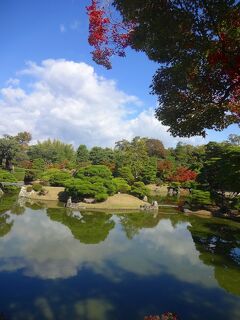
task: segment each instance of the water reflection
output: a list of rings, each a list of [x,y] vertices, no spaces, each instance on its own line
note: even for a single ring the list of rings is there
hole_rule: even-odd
[[[212,220],[195,220],[189,228],[197,250],[201,253],[199,257],[205,265],[213,266],[215,277],[221,287],[233,294],[240,295],[240,250],[239,252],[240,244],[240,226],[231,222],[225,223],[217,219]]]
[[[204,219],[179,215],[168,215],[140,212],[120,214],[97,212],[73,212],[63,208],[45,208],[38,205],[30,204],[31,208],[22,206],[12,199],[12,206],[8,201],[3,202],[0,219],[0,281],[4,294],[0,295],[0,310],[6,311],[14,319],[87,319],[91,320],[126,319],[142,319],[146,314],[163,312],[167,310],[177,311],[183,319],[232,319],[240,317],[240,295],[239,288],[240,272],[239,268],[240,228],[239,224],[217,219]]]
[[[47,214],[51,220],[59,222],[66,226],[70,229],[73,236],[82,243],[89,244],[97,244],[105,240],[108,236],[110,231],[114,228],[115,224],[113,220],[111,220],[112,216],[111,214],[101,213],[97,212],[91,213],[80,213],[80,212],[63,209],[56,209],[52,208],[47,210]]]

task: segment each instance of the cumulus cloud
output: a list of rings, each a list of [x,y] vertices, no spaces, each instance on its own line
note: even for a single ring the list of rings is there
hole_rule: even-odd
[[[186,139],[174,138],[167,132],[167,128],[154,118],[154,108],[145,108],[136,96],[130,95],[118,89],[116,83],[112,80],[108,80],[98,75],[90,65],[64,60],[56,60],[50,59],[38,64],[32,62],[28,63],[26,69],[18,73],[19,77],[28,77],[28,86],[22,87],[18,79],[10,80],[5,87],[0,89],[0,134],[8,133],[15,134],[20,131],[26,130],[31,132],[35,140],[42,140],[48,138],[58,138],[68,143],[72,143],[76,146],[81,143],[91,146],[95,145],[108,146],[113,146],[115,141],[123,139],[130,139],[137,135],[158,138],[162,140],[166,146],[173,146],[179,141],[186,141],[194,144],[203,142],[201,138]]]

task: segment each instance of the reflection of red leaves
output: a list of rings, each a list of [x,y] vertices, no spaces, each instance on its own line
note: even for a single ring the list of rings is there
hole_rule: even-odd
[[[145,315],[144,320],[178,320],[178,318],[176,314],[174,313],[168,312],[163,313],[161,316],[156,315],[152,316],[153,315],[147,316],[146,317]]]
[[[117,55],[121,57],[125,57],[125,51],[124,51],[129,44],[131,33],[134,27],[134,23],[120,22],[114,22],[109,19],[106,12],[104,8],[100,7],[99,0],[92,0],[91,5],[86,7],[87,12],[89,19],[89,36],[88,41],[90,45],[94,47],[92,54],[95,62],[104,66],[108,69],[111,69],[111,64],[110,59],[113,55]]]

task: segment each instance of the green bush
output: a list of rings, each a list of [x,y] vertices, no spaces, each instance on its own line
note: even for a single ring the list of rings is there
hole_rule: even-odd
[[[35,192],[40,192],[42,189],[43,188],[41,184],[33,184],[33,186],[32,187]]]
[[[21,168],[16,168],[15,166],[15,169],[13,173],[13,174],[17,180],[18,181],[24,181],[25,171],[25,169]]]
[[[149,189],[145,186],[143,182],[135,182],[132,187],[131,190],[131,194],[141,199],[145,198],[143,197],[145,196],[149,196]]]
[[[79,169],[79,170],[74,177],[82,179],[92,177],[97,177],[102,178],[108,180],[112,178],[112,174],[111,170],[107,167],[103,165],[92,165]]]
[[[40,195],[45,195],[49,192],[44,188],[43,188],[37,193]]]
[[[116,192],[128,193],[131,189],[132,188],[128,185],[127,181],[122,178],[114,178],[113,181],[114,185],[115,183]]]
[[[57,173],[56,173],[51,176],[49,180],[49,184],[52,186],[65,186],[66,181],[70,179],[72,177],[70,173],[62,171],[61,171]]]
[[[38,170],[27,170],[25,171],[24,182],[26,184],[31,183],[33,181],[37,180],[39,176],[40,171]]]
[[[190,196],[189,197],[190,203],[195,206],[199,206],[210,205],[212,203],[210,193],[211,192],[199,190],[193,190]]]
[[[67,181],[66,180],[66,185],[65,190],[69,196],[71,196],[74,201],[83,200],[83,198],[88,197],[95,197],[96,192],[97,191],[93,190],[92,185],[90,182],[80,179],[71,179]]]
[[[100,194],[96,194],[95,197],[96,201],[98,202],[102,202],[106,200],[107,200],[108,196],[108,194],[104,193],[98,193]]]
[[[132,173],[131,168],[127,166],[122,167],[118,168],[117,173],[117,175],[127,181],[127,183],[132,184],[134,181],[134,177]]]
[[[33,187],[31,186],[27,186],[26,190],[27,192],[31,192],[33,189]]]
[[[0,170],[0,182],[17,182],[17,180],[14,176],[14,175],[9,172],[4,170]]]
[[[11,194],[16,193],[20,191],[20,188],[16,186],[8,185],[10,186],[1,186],[1,190],[2,189],[4,193],[9,194]]]

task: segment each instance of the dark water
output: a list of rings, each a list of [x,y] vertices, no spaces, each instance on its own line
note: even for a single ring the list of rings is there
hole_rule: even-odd
[[[161,213],[157,215],[142,212],[119,214],[70,212],[63,208],[42,208],[36,204],[23,206],[16,203],[16,199],[13,197],[0,199],[0,310],[6,319],[27,319],[102,320],[115,319],[128,320],[143,319],[145,315],[162,313],[166,311],[175,311],[182,320],[207,319],[240,319],[240,224],[218,219],[204,219],[193,217],[189,218],[179,214]]]

